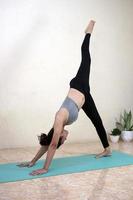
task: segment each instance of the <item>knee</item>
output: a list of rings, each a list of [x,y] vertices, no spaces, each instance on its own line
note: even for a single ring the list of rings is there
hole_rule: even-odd
[[[51,148],[56,149],[58,144],[54,141],[52,141],[50,145],[50,147],[53,147]]]

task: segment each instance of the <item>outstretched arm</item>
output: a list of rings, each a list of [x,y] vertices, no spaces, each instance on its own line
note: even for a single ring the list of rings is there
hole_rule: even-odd
[[[55,152],[56,151],[59,140],[59,139],[62,133],[62,139],[61,143],[63,144],[67,137],[68,133],[69,132],[65,130],[63,131],[62,132],[63,128],[62,121],[58,122],[60,123],[56,122],[56,129],[55,129],[51,143],[48,149],[48,151],[45,163],[43,168],[47,171],[45,172],[47,172],[52,160],[54,156]]]
[[[31,162],[36,163],[42,156],[43,155],[47,152],[48,148],[48,146],[41,146],[39,150],[35,156],[32,160]]]
[[[52,160],[54,156],[55,152],[56,151],[59,139],[63,130],[63,120],[61,120],[65,118],[62,115],[60,116],[57,115],[55,120],[54,127],[54,132],[51,143],[50,143],[47,154],[45,163],[43,167],[43,168],[36,170],[29,174],[32,175],[38,175],[42,174],[47,173]]]
[[[30,172],[32,173],[29,174],[34,176],[36,175],[40,175],[48,172],[49,167],[54,156],[55,152],[57,148],[57,146],[59,139],[60,135],[58,133],[54,133],[53,138],[49,146],[47,154],[45,163],[43,168]]]
[[[18,164],[17,166],[22,167],[32,167],[34,164],[35,166],[35,164],[42,156],[43,155],[47,152],[48,148],[48,146],[41,146],[39,150],[35,156],[31,161],[27,162],[23,162]]]

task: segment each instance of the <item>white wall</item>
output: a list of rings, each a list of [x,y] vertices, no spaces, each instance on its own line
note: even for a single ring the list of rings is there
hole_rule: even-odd
[[[103,121],[105,127],[108,133],[113,127],[116,119],[123,109],[133,109],[133,94],[132,90],[133,78],[133,59],[132,55],[133,49],[133,14],[132,10],[133,2],[132,0],[74,0],[29,0],[17,1],[1,0],[0,3],[0,45],[0,140],[0,148],[27,146],[34,146],[38,144],[36,135],[49,130],[53,123],[55,113],[58,109],[68,92],[70,79],[75,75],[80,63],[80,48],[84,35],[84,30],[89,20],[92,19],[96,20],[96,25],[91,40],[91,50],[92,60],[90,80],[91,92]],[[81,110],[77,123],[67,127],[70,132],[68,142],[74,142],[83,141],[99,140],[95,128],[91,122]]]

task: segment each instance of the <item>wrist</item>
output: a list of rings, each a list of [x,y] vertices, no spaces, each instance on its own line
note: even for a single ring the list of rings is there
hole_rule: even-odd
[[[35,164],[36,162],[36,160],[31,160],[33,161],[29,162]]]

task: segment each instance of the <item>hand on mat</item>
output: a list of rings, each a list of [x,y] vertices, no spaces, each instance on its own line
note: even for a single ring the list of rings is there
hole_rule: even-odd
[[[32,176],[44,174],[48,172],[49,171],[43,168],[41,169],[39,169],[31,172],[29,175],[34,175]]]
[[[18,164],[17,165],[17,166],[22,167],[31,167],[36,164],[33,162],[23,162]]]

